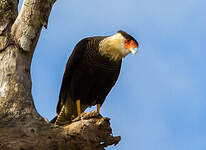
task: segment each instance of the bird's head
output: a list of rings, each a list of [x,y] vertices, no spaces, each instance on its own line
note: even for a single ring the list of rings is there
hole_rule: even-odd
[[[111,36],[106,37],[105,39],[100,42],[99,48],[100,54],[108,57],[112,60],[116,61],[121,59],[128,55],[130,53],[132,53],[134,56],[138,49],[138,43],[132,36],[125,32],[121,30],[115,34]]]

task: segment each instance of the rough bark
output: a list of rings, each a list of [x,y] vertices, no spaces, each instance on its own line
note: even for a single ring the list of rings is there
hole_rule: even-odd
[[[0,0],[0,150],[33,150],[48,150],[65,150],[103,150],[106,146],[119,143],[120,137],[113,137],[108,118],[104,118],[95,112],[85,113],[75,119],[72,123],[62,126],[55,126],[39,115],[34,106],[31,90],[32,85],[30,73],[30,67],[32,58],[42,27],[47,28],[47,24],[49,15],[55,0],[25,0],[19,15],[17,10],[18,0]]]

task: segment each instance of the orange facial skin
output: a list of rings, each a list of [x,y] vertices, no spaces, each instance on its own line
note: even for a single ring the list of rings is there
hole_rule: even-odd
[[[132,40],[128,41],[127,39],[125,43],[125,48],[127,49],[134,48],[138,48],[138,45]]]

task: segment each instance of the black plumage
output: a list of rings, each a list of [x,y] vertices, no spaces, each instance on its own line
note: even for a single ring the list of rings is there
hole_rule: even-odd
[[[59,101],[57,107],[57,122],[55,118],[52,122],[56,121],[56,124],[66,121],[70,121],[77,116],[76,101],[78,98],[81,102],[81,112],[83,112],[87,107],[98,104],[102,105],[106,97],[116,82],[118,78],[120,72],[122,59],[115,60],[111,60],[109,57],[101,55],[99,51],[99,46],[100,42],[108,37],[105,36],[99,36],[97,37],[92,37],[86,38],[80,41],[75,47],[66,65],[59,97]],[[134,37],[128,37],[131,39]],[[129,34],[125,36],[130,36]]]

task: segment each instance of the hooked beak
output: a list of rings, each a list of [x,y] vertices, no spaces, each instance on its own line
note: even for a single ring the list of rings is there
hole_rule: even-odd
[[[138,48],[131,48],[129,49],[132,54],[134,55],[138,52]]]

